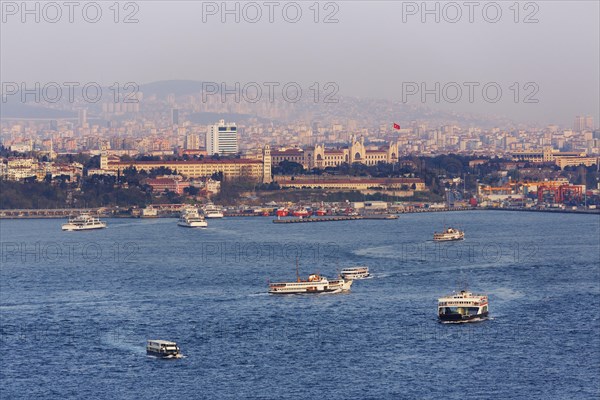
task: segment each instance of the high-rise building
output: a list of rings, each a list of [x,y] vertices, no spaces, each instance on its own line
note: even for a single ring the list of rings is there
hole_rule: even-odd
[[[583,116],[576,116],[574,121],[573,130],[577,132],[579,132],[583,130],[584,128],[585,120]]]
[[[85,109],[79,109],[78,114],[78,122],[80,127],[87,127],[87,110]]]
[[[206,146],[207,154],[212,155],[216,154],[223,155],[228,155],[237,154],[239,150],[238,143],[238,135],[237,128],[235,123],[226,123],[222,118],[218,124],[208,126],[206,137]]]
[[[594,128],[594,124],[593,117],[591,116],[576,116],[575,118],[573,130],[576,132],[580,132],[586,130],[593,130]]]
[[[584,126],[585,124],[585,129],[589,130],[593,130],[594,128],[594,124],[593,117],[591,116],[586,116],[585,119]]]
[[[186,135],[185,140],[184,148],[187,150],[198,150],[200,147],[200,142],[199,135],[191,133]]]
[[[179,125],[179,109],[173,108],[171,111],[171,124],[174,125]]]

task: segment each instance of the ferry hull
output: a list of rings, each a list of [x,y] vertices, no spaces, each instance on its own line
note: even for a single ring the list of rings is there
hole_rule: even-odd
[[[353,273],[346,274],[343,273],[341,274],[342,278],[343,278],[347,280],[358,280],[365,279],[369,277],[370,277],[370,273],[352,274]]]
[[[220,214],[207,214],[206,213],[205,218],[213,219],[218,218],[224,218],[224,215],[219,213]]]
[[[460,236],[462,237],[457,237],[439,238],[434,238],[434,241],[438,242],[455,241],[464,240],[464,236]]]
[[[62,230],[65,231],[74,231],[91,230],[102,229],[106,228],[106,224],[101,225],[87,226],[82,227],[82,226],[73,225],[69,224],[64,224],[66,225],[62,225]]]
[[[271,294],[310,294],[329,293],[349,291],[352,285],[353,281],[351,280],[340,281],[338,280],[334,280],[325,285],[310,286],[302,288],[289,288],[278,286],[270,287],[269,292]]]
[[[160,358],[166,359],[170,359],[181,358],[182,356],[181,354],[177,353],[170,353],[158,352],[150,350],[147,349],[147,355],[149,355]]]
[[[188,228],[205,228],[209,225],[205,222],[200,222],[202,223],[189,223],[191,224],[183,223],[178,223],[178,226]]]
[[[309,290],[311,289],[301,290],[291,291],[273,290],[269,290],[270,295],[271,294],[281,295],[302,294],[311,294],[330,293],[335,292],[341,290],[338,286],[334,288],[320,289]]]
[[[487,319],[489,314],[487,311],[480,314],[470,315],[462,315],[457,313],[449,314],[440,314],[438,319],[442,322],[474,322],[480,320]]]

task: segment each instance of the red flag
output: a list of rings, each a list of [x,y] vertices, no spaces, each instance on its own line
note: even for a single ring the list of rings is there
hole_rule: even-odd
[[[393,125],[394,130],[395,129],[400,130],[401,128],[399,124],[395,123]]]

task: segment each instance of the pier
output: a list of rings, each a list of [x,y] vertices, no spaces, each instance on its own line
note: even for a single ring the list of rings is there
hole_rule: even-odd
[[[64,218],[78,215],[84,212],[87,212],[93,215],[98,215],[103,214],[106,208],[80,209],[69,208],[71,209],[8,209],[0,210],[0,219],[37,218]]]
[[[284,224],[300,223],[321,222],[349,221],[352,220],[359,220],[366,219],[362,216],[333,216],[329,217],[319,217],[295,218],[277,219],[273,220],[273,223]]]
[[[306,217],[302,218],[292,217],[294,218],[277,219],[273,220],[273,223],[298,223],[321,222],[333,222],[342,221],[365,220],[397,220],[398,216],[394,214],[372,214],[370,215],[339,216]]]

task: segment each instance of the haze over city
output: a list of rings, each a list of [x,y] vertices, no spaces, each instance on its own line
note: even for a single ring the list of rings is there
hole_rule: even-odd
[[[83,11],[83,3],[72,11],[73,23],[69,22],[69,9],[59,3],[62,16],[58,20],[55,10],[39,8],[36,15],[34,2],[29,3],[30,15],[19,3],[3,2],[1,78],[2,82],[42,82],[97,82],[108,87],[115,82],[135,82],[140,85],[156,81],[178,79],[245,84],[249,82],[298,82],[305,89],[314,83],[336,82],[340,96],[401,100],[407,89],[402,85],[412,81],[430,90],[454,81],[462,87],[462,97],[454,104],[454,87],[436,103],[434,94],[426,95],[425,105],[431,108],[501,116],[517,122],[571,126],[575,115],[591,115],[599,121],[599,54],[598,1],[520,3],[518,8],[508,2],[500,2],[498,7],[476,2],[470,8],[459,2],[449,9],[445,3],[347,1],[322,3],[317,7],[308,3],[298,3],[300,7],[287,7],[284,1],[270,8],[259,1],[255,8],[246,8],[246,3],[145,1],[126,8],[122,3],[118,13],[107,3],[101,3],[101,15],[96,23],[86,22],[96,15],[94,9]],[[489,82],[497,83],[503,93],[498,102],[487,101],[482,95],[482,87]],[[479,83],[471,103],[465,82]],[[421,93],[404,97],[409,104],[422,103]],[[520,90],[515,102],[515,81]],[[528,94],[535,102],[523,102]]]

